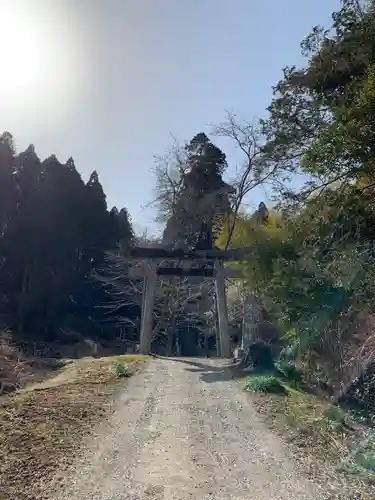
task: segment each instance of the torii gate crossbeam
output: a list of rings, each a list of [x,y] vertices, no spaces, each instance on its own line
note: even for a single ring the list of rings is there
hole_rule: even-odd
[[[215,281],[215,286],[219,332],[219,342],[218,351],[221,357],[227,358],[231,356],[230,338],[228,328],[228,320],[225,284],[225,277],[241,277],[239,272],[223,268],[223,262],[237,260],[247,251],[249,247],[227,250],[213,250],[186,252],[182,250],[169,250],[162,248],[136,247],[130,251],[130,258],[138,260],[144,260],[146,265],[140,271],[145,280],[141,322],[140,343],[140,353],[149,354],[151,349],[153,326],[153,311],[155,298],[156,280],[157,275],[166,276],[198,276],[213,277]],[[158,267],[158,262],[167,260],[190,261],[199,260],[215,264],[213,269],[192,268],[188,269],[178,268]]]

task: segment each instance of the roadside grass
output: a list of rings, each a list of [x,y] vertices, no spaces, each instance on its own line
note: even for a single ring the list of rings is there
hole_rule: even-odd
[[[295,432],[289,433],[289,440],[295,441],[304,448],[308,447],[310,441],[315,448],[323,447],[326,455],[337,456],[342,453],[345,448],[344,439],[355,430],[347,416],[339,407],[330,405],[328,401],[319,398],[314,394],[306,391],[294,381],[289,381],[273,372],[267,374],[253,374],[248,377],[245,387],[246,391],[257,393],[255,404],[259,412],[270,418],[273,424],[280,424]]]
[[[129,362],[123,359],[116,359],[111,362],[110,367],[110,372],[117,378],[123,378],[130,377],[132,374],[132,368],[129,363]]]
[[[358,477],[363,480],[375,486],[375,432],[373,432],[368,436],[356,447],[338,464],[337,469],[338,471],[349,475]]]
[[[262,414],[272,430],[279,434],[291,447],[291,453],[304,467],[305,471],[316,481],[321,481],[324,488],[322,476],[329,482],[334,482],[361,492],[357,498],[366,499],[375,498],[375,492],[373,488],[375,484],[375,432],[373,440],[368,439],[369,428],[358,424],[346,413],[338,407],[330,405],[328,401],[321,398],[314,394],[303,389],[294,381],[290,384],[284,377],[280,377],[274,372],[267,375],[253,373],[246,381],[245,390],[252,392],[252,400],[260,414]],[[363,446],[357,447],[363,439]],[[283,386],[282,390],[277,386]]]
[[[286,393],[285,387],[284,387],[276,376],[272,374],[257,374],[249,377],[245,386],[245,390],[248,392],[259,393],[267,393],[280,394]]]
[[[21,500],[43,499],[43,487],[58,469],[62,470],[70,464],[79,448],[81,437],[90,434],[95,424],[108,415],[111,409],[112,398],[123,385],[123,378],[131,376],[134,372],[148,357],[138,355],[128,355],[95,359],[86,358],[68,363],[53,376],[39,383],[32,384],[4,399],[0,406],[0,500],[16,499]]]

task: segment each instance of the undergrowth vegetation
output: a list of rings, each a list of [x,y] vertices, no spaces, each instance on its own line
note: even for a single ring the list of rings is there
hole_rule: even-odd
[[[317,464],[330,470],[333,475],[337,474],[353,480],[375,485],[375,433],[369,434],[368,428],[358,424],[357,420],[353,419],[352,414],[339,407],[306,386],[304,382],[300,383],[293,378],[289,378],[275,367],[274,371],[262,372],[255,371],[248,376],[244,387],[246,391],[253,394],[252,399],[258,410],[268,421],[272,429],[281,434],[290,444],[294,445],[296,457],[305,463],[307,471],[311,463],[309,456],[313,457],[314,469]]]
[[[110,367],[110,372],[117,378],[121,378],[128,377],[132,375],[132,369],[131,369],[129,364],[124,360],[120,358],[116,358],[111,364]]]
[[[264,375],[255,375],[249,378],[246,384],[245,389],[246,391],[251,392],[278,393],[286,393],[285,388],[277,378],[276,376],[272,375],[268,375],[262,374]]]

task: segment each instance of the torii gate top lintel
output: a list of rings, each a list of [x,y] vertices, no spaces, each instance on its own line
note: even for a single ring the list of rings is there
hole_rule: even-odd
[[[182,249],[176,249],[172,250],[160,247],[161,248],[142,247],[138,246],[131,249],[130,248],[129,257],[133,259],[148,259],[165,261],[166,260],[194,260],[217,261],[232,261],[237,260],[244,256],[247,252],[251,250],[252,245],[243,247],[225,250],[214,249],[206,250],[200,250],[186,251]]]
[[[157,275],[201,276],[212,277],[215,279],[216,297],[219,329],[218,342],[218,354],[224,357],[230,357],[231,353],[230,338],[228,329],[227,310],[225,287],[225,270],[223,266],[223,261],[239,260],[251,250],[251,246],[226,250],[214,250],[216,249],[183,251],[182,249],[172,250],[164,248],[134,247],[130,250],[129,255],[131,259],[148,261],[148,271],[145,276],[144,300],[142,309],[141,340],[140,352],[147,355],[150,351],[152,339],[153,311],[156,280]],[[163,268],[159,267],[159,262],[168,260],[206,261],[206,263],[214,263],[214,268],[208,269],[199,269],[191,268],[189,271],[182,268]]]

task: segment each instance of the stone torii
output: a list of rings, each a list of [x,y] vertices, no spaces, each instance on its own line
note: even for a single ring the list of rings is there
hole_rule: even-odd
[[[225,283],[225,277],[241,277],[240,273],[231,269],[226,269],[223,265],[225,261],[232,261],[239,260],[246,252],[250,250],[251,246],[225,250],[212,249],[201,250],[197,244],[198,249],[185,251],[181,249],[170,250],[163,248],[135,247],[130,250],[130,258],[136,260],[144,260],[144,265],[141,271],[144,277],[144,292],[142,306],[140,340],[140,353],[149,354],[151,349],[153,326],[153,310],[154,306],[157,276],[204,277],[212,277],[215,281],[215,287],[218,315],[219,337],[218,354],[222,357],[227,358],[231,357],[230,335],[228,329],[228,319]],[[189,270],[182,267],[172,268],[159,266],[162,261],[190,261],[194,267],[194,262],[201,261],[210,264],[210,268],[191,267]]]

